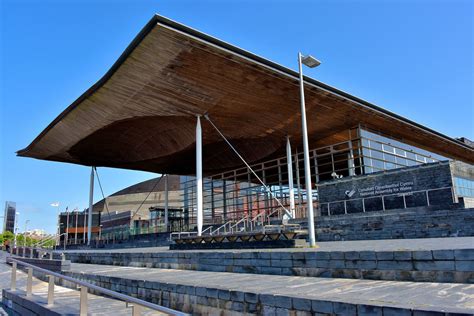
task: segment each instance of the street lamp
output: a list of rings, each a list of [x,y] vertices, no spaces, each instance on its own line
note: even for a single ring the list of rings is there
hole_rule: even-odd
[[[15,217],[14,230],[13,234],[14,232],[14,241],[13,248],[16,248],[17,239],[18,227],[18,218],[20,214],[19,212],[15,212]]]
[[[314,214],[312,196],[311,171],[310,166],[309,151],[307,127],[306,112],[305,106],[304,87],[303,77],[302,64],[306,65],[308,67],[312,68],[316,67],[320,65],[320,61],[319,61],[310,55],[304,56],[300,53],[298,53],[299,76],[300,86],[300,96],[301,108],[302,128],[303,144],[304,156],[304,164],[306,191],[306,195],[308,211],[308,231],[310,243],[310,247],[316,247],[315,233],[314,222]]]
[[[27,226],[30,221],[31,220],[25,220],[25,228],[23,236],[24,234],[24,246],[26,246],[26,240]]]

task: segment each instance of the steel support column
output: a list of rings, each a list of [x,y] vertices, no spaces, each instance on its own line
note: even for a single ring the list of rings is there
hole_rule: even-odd
[[[203,190],[202,167],[202,131],[201,127],[200,116],[197,116],[196,133],[196,191],[197,201],[196,199],[197,205],[197,228],[198,236],[201,236],[202,232],[203,220]]]
[[[168,179],[168,175],[165,175],[165,180],[164,187],[165,185],[164,210],[164,220],[167,233],[169,230],[169,210],[168,212],[169,206],[169,191],[168,184],[169,186]]]
[[[288,179],[289,192],[290,204],[290,211],[291,213],[293,218],[295,218],[295,204],[294,191],[293,184],[294,186],[293,174],[292,159],[291,146],[289,136],[287,136],[287,144],[286,148],[287,154],[287,159]]]
[[[302,67],[302,57],[301,53],[298,53],[299,74],[300,84],[301,117],[302,119],[302,132],[303,140],[304,160],[305,184],[306,193],[308,214],[307,212],[308,220],[308,231],[310,244],[311,248],[316,246],[315,234],[314,221],[314,214],[312,196],[312,192],[311,173],[310,164],[309,149],[308,138],[307,125],[305,104],[304,89],[304,85]]]
[[[94,167],[91,167],[90,183],[89,200],[88,218],[87,237],[87,244],[90,245],[90,243],[92,236],[92,223],[93,205],[94,185]]]

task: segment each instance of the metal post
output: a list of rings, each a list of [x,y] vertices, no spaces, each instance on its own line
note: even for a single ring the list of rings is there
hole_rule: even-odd
[[[54,303],[54,276],[50,275],[49,274],[48,292],[47,301],[47,305],[53,305]]]
[[[26,294],[27,298],[28,297],[32,295],[32,275],[33,269],[31,267],[27,267],[28,276],[27,277]]]
[[[77,238],[78,234],[77,230],[78,226],[78,211],[76,208],[75,212],[75,216],[76,214],[75,219],[75,242],[73,243],[77,244]]]
[[[295,165],[296,169],[297,185],[298,204],[298,205],[301,209],[302,202],[301,189],[300,177],[299,162],[299,157],[298,152],[296,149],[295,156]]]
[[[142,306],[135,304],[132,307],[132,316],[140,316],[142,311]]]
[[[89,200],[88,219],[87,238],[87,245],[90,245],[92,232],[92,220],[93,204],[94,184],[94,167],[91,167],[90,183]]]
[[[88,288],[84,286],[82,286],[80,290],[80,316],[87,316],[88,308],[88,301],[87,296],[88,292]]]
[[[164,215],[165,218],[164,218],[166,230],[168,233],[169,229],[169,215],[168,211],[169,203],[169,191],[168,184],[169,186],[168,179],[168,175],[165,175],[165,184],[164,182],[165,188],[165,196]]]
[[[287,144],[286,148],[287,154],[287,162],[289,190],[290,204],[290,211],[292,215],[294,219],[296,215],[295,212],[295,206],[294,189],[293,187],[294,183],[293,176],[292,157],[290,139],[288,135],[287,138]]]
[[[196,133],[196,178],[197,210],[197,228],[198,236],[201,236],[202,232],[203,220],[203,190],[202,167],[202,132],[201,127],[200,116],[197,116]]]
[[[69,230],[68,232],[69,226],[69,217],[70,213],[68,209],[68,206],[66,209],[66,222],[65,233],[65,237],[64,239],[65,245],[68,244],[69,238]]]
[[[312,195],[311,171],[310,166],[309,153],[308,134],[307,130],[306,111],[305,106],[304,87],[302,67],[302,57],[301,53],[298,53],[299,74],[300,86],[301,115],[302,121],[303,151],[304,149],[304,161],[306,192],[308,212],[308,230],[310,245],[310,247],[316,247],[315,233],[314,222],[314,215]]]
[[[13,292],[14,291],[16,290],[16,278],[17,262],[13,262],[12,264],[12,268],[11,283],[10,288]]]
[[[87,218],[85,210],[83,212],[84,221],[83,230],[83,244],[87,243],[86,242],[86,229],[87,225],[86,222]]]

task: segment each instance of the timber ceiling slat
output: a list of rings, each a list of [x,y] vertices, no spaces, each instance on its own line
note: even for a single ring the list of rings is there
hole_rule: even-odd
[[[117,167],[168,173],[189,174],[194,171],[194,151],[195,115],[208,113],[213,121],[250,162],[266,159],[282,153],[285,147],[285,135],[291,135],[293,146],[301,146],[300,113],[298,82],[296,78],[274,70],[254,61],[193,38],[175,29],[158,25],[151,28],[114,70],[112,75],[68,109],[29,146],[18,154],[24,156],[89,165]],[[331,135],[361,124],[383,132],[408,143],[440,154],[469,162],[474,162],[473,151],[419,127],[414,126],[396,117],[318,86],[307,84],[305,88],[307,107],[308,130],[312,146],[331,139]],[[240,162],[203,118],[204,168],[205,173],[241,166]]]

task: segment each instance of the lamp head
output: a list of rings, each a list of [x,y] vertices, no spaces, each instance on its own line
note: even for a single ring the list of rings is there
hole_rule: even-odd
[[[308,67],[310,68],[314,68],[320,65],[322,63],[311,55],[306,55],[308,56],[302,56],[302,63]]]

